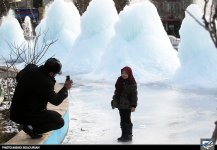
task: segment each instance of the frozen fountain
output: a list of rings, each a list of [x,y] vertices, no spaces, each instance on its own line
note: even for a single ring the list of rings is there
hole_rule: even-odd
[[[12,11],[11,9],[7,15],[3,17],[1,26],[0,27],[0,52],[1,56],[0,57],[0,61],[1,63],[5,61],[5,59],[8,61],[10,61],[12,56],[12,59],[14,59],[17,57],[15,56],[13,51],[17,52],[15,51],[17,50],[13,48],[16,47],[18,47],[22,45],[25,41],[25,40],[24,36],[23,31],[18,21],[15,17],[13,9]],[[11,47],[15,50],[12,51],[10,47]]]

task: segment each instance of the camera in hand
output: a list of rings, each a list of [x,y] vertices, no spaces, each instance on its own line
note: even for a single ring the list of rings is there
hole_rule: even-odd
[[[69,75],[67,76],[66,77],[67,82],[69,79],[70,81],[70,76]]]

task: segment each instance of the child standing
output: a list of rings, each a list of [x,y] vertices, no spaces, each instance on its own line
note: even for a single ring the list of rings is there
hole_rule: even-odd
[[[127,66],[122,69],[121,70],[121,75],[117,80],[115,86],[115,90],[112,102],[111,103],[113,109],[116,108],[120,109],[119,110],[120,118],[120,125],[122,132],[122,134],[120,138],[118,138],[118,141],[125,142],[132,141],[132,129],[133,125],[131,121],[131,112],[134,112],[137,106],[137,99],[138,101],[137,94],[137,84],[133,75],[132,70],[130,67]]]

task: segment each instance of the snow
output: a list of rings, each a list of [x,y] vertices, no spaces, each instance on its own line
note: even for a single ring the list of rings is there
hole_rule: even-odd
[[[0,114],[1,127],[2,127],[1,131],[2,131],[1,135],[4,134],[2,135],[6,134],[17,133],[19,132],[18,129],[19,124],[18,126],[18,124],[10,120],[10,118],[8,118],[7,114],[8,114],[10,107],[10,103],[11,105],[10,101],[2,101],[4,102],[0,102],[0,108],[1,116]]]
[[[150,1],[148,0],[130,0],[130,4],[136,3],[140,3],[146,1]]]

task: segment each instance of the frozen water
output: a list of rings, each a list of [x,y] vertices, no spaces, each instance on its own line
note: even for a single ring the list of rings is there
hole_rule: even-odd
[[[121,132],[118,110],[112,110],[110,104],[114,89],[115,80],[120,74],[120,70],[123,66],[127,65],[131,66],[138,82],[138,105],[136,112],[132,113],[133,131],[133,142],[128,144],[200,144],[200,138],[210,138],[214,129],[214,123],[216,120],[216,88],[210,84],[208,89],[207,81],[215,81],[215,67],[214,63],[216,59],[212,43],[205,40],[201,42],[201,36],[209,40],[208,33],[198,25],[187,14],[181,29],[181,40],[179,57],[182,65],[179,67],[179,61],[176,56],[177,53],[172,49],[155,9],[152,4],[143,2],[136,6],[137,2],[121,11],[118,22],[115,26],[115,35],[108,46],[100,64],[96,70],[92,73],[87,75],[88,79],[83,77],[73,76],[75,84],[72,90],[69,98],[70,102],[70,117],[69,132],[62,144],[126,144],[124,143],[118,143],[116,139],[120,136]],[[191,86],[184,86],[187,90],[171,87],[167,82],[160,82],[161,80],[171,76],[176,70],[178,66],[179,68],[174,79],[174,83],[181,85],[189,82]],[[197,17],[200,16],[195,5],[192,5],[187,9]],[[204,86],[194,89],[188,90],[198,84]],[[104,77],[105,81],[97,80]],[[206,79],[205,74],[210,74]],[[153,30],[158,28],[158,31]]]
[[[142,82],[146,82],[164,80],[168,78],[173,75],[179,65],[179,61],[177,55],[177,51],[174,50],[166,33],[164,29],[156,8],[150,1],[145,1],[140,3],[134,3],[130,6],[126,6],[119,16],[119,19],[115,26],[115,35],[109,44],[106,50],[101,59],[101,63],[99,64],[97,68],[92,74],[88,75],[91,78],[97,78],[105,80],[114,79],[119,75],[120,71],[124,66],[128,66],[132,67],[134,74],[138,81]]]
[[[22,26],[23,26],[24,35],[27,40],[31,40],[33,37],[33,32],[32,27],[31,20],[29,16],[26,16],[24,22]]]
[[[57,57],[60,61],[64,62],[66,57],[67,57],[72,48],[74,42],[80,32],[80,16],[78,11],[72,2],[73,1],[56,0],[48,6],[47,5],[45,15],[44,17],[40,24],[38,25],[36,29],[37,35],[41,35],[39,44],[43,44],[43,39],[44,37],[48,43],[52,40],[56,40],[58,41],[51,46],[46,54],[43,59],[42,62],[48,58],[52,56]]]
[[[109,0],[93,0],[90,4],[85,13],[81,18],[81,25],[79,13],[71,1],[56,0],[46,9],[46,13],[44,18],[36,30],[37,34],[47,32],[45,39],[49,41],[59,39],[51,48],[44,59],[54,55],[64,64],[63,69],[64,73],[70,74],[75,83],[74,87],[71,91],[69,98],[70,102],[70,129],[63,143],[66,144],[117,144],[116,138],[120,136],[119,115],[117,110],[112,110],[110,104],[114,89],[114,85],[115,81],[120,74],[120,69],[127,65],[131,67],[138,83],[139,102],[136,112],[132,114],[132,119],[134,124],[133,139],[132,144],[199,144],[201,138],[210,138],[214,127],[214,122],[216,118],[216,87],[217,75],[216,71],[217,57],[216,49],[213,44],[207,31],[199,25],[187,13],[180,30],[181,40],[178,54],[173,48],[165,31],[155,6],[148,1],[135,2],[125,8],[118,17],[113,1]],[[14,16],[10,13],[3,20],[0,30],[0,50],[2,56],[9,57],[9,52],[8,45],[3,42],[6,41],[20,45],[24,42],[23,31]],[[191,5],[187,9],[202,23],[200,10],[195,5]],[[194,90],[181,90],[178,88],[173,88],[167,83],[163,81],[167,79],[171,79],[173,85],[184,87],[184,89],[194,88]],[[61,76],[59,80],[64,81],[64,76]]]
[[[14,55],[14,52],[16,52],[16,48],[15,50],[14,47],[20,47],[23,43],[24,45],[25,40],[24,38],[23,31],[18,21],[15,17],[13,9],[12,11],[11,9],[7,15],[3,17],[1,26],[0,27],[0,62],[6,62],[3,60],[11,60],[11,58],[14,59],[16,58],[16,55]],[[10,45],[13,49],[13,52],[10,48]],[[11,55],[11,57],[9,56]]]
[[[117,109],[112,110],[110,103],[114,90],[114,84],[110,83],[109,84],[101,83],[91,83],[83,80],[79,80],[79,83],[75,83],[74,88],[71,90],[69,98],[70,102],[70,117],[69,130],[67,135],[62,144],[200,144],[200,138],[210,138],[214,129],[214,123],[216,120],[216,107],[217,103],[216,98],[216,90],[211,91],[199,90],[182,90],[174,89],[164,83],[138,84],[138,106],[135,112],[131,116],[133,124],[133,139],[132,143],[118,143],[117,139],[121,134],[119,113]]]
[[[72,74],[82,74],[92,72],[100,62],[100,60],[111,38],[114,34],[114,25],[118,19],[118,15],[113,1],[109,0],[94,0],[92,1],[91,1],[85,13],[82,15],[81,20],[81,32],[75,43],[66,63],[67,65],[66,72],[68,72]]]
[[[176,73],[174,79],[175,83],[179,86],[190,88],[196,88],[200,87],[211,88],[217,87],[217,74],[216,69],[217,71],[217,54],[216,49],[212,41],[208,32],[200,25],[187,13],[185,13],[185,17],[182,24],[180,31],[181,41],[179,45],[179,54],[178,54],[181,64]],[[203,25],[202,17],[202,13],[199,8],[196,4],[192,4],[186,9]],[[200,38],[203,37],[204,41]]]

